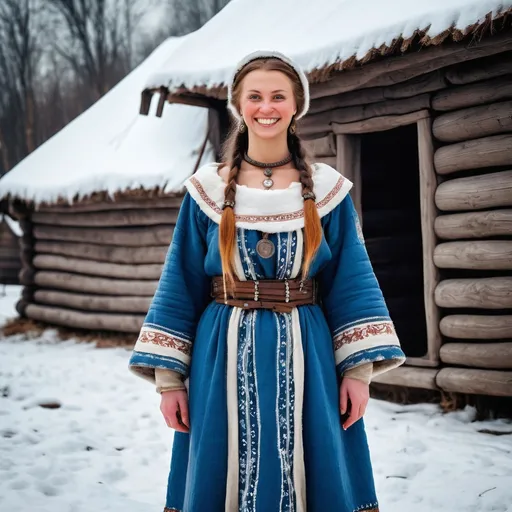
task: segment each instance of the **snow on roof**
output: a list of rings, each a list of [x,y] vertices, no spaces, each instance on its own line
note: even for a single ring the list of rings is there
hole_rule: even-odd
[[[146,84],[149,89],[165,85],[172,92],[182,87],[189,89],[196,87],[216,88],[226,84],[232,69],[243,56],[255,50],[278,50],[297,61],[307,73],[347,61],[363,61],[373,49],[391,49],[393,42],[400,38],[407,40],[420,31],[426,33],[422,44],[437,43],[452,34],[471,32],[478,25],[485,22],[486,15],[492,12],[493,19],[512,8],[512,0],[278,0],[232,0],[226,7],[196,32],[190,35],[159,71],[150,76]]]
[[[170,38],[163,43],[141,64],[96,103],[24,159],[0,180],[0,199],[9,196],[28,201],[53,203],[62,198],[70,203],[94,192],[104,191],[113,194],[119,191],[139,188],[150,189],[161,187],[167,192],[179,192],[184,190],[183,183],[193,172],[207,134],[207,109],[182,105],[170,105],[165,109],[162,117],[139,115],[140,96],[149,73],[160,65],[185,38]],[[207,146],[200,163],[210,163],[214,159],[211,147]]]

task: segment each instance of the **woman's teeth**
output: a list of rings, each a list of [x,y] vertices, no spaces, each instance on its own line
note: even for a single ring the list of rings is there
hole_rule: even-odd
[[[267,125],[271,125],[276,123],[279,119],[256,119],[256,121],[260,124]]]

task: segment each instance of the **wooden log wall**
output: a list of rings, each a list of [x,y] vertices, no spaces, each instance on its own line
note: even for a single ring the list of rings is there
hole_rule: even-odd
[[[160,197],[149,200],[145,198],[105,203],[80,203],[71,206],[61,205],[39,207],[36,211],[19,212],[27,229],[22,241],[23,267],[20,273],[21,282],[25,287],[17,308],[21,315],[36,320],[76,328],[138,333],[156,289],[178,214],[181,197]]]
[[[504,35],[479,55],[463,50],[458,54],[459,60],[436,61],[435,68],[420,61],[400,74],[387,65],[389,81],[371,79],[377,65],[342,74],[327,82],[313,86],[310,114],[299,124],[299,133],[304,139],[328,141],[333,132],[337,139],[336,169],[360,180],[355,194],[369,253],[389,305],[400,325],[401,308],[413,307],[407,295],[423,287],[425,302],[423,311],[409,313],[409,318],[426,317],[438,364],[438,377],[427,380],[410,366],[380,380],[415,387],[427,387],[467,393],[512,396],[512,211],[512,36]],[[404,186],[405,193],[389,187],[393,173],[399,172],[408,147],[430,138],[431,143],[420,149],[420,167],[427,163],[432,170],[428,183],[422,178],[423,188]],[[393,155],[396,165],[394,169],[373,154],[365,142],[376,136],[377,143],[384,143],[394,131],[402,136],[401,150]],[[423,232],[420,248],[412,235],[420,223],[405,210],[420,200],[421,204],[421,228]],[[423,252],[423,283],[417,282],[407,265],[418,257],[418,249]],[[419,139],[411,141],[400,127],[417,125]],[[394,210],[384,204],[386,195],[394,193]],[[398,246],[408,246],[402,253],[405,264],[397,264]],[[386,261],[394,261],[388,277],[383,269]],[[414,346],[405,344],[407,356],[414,356]],[[384,223],[393,227],[389,234],[383,228]],[[403,338],[407,338],[406,327],[402,326]],[[418,166],[410,166],[410,172],[417,172]],[[368,165],[373,156],[378,162]],[[390,143],[389,152],[397,147]],[[415,333],[418,340],[425,334]]]
[[[512,77],[511,54],[507,60],[495,57],[453,66],[444,72],[449,87],[433,95],[431,103],[434,118],[432,132],[436,142],[434,165],[440,179],[434,198],[440,215],[435,219],[434,228],[438,241],[434,253],[434,262],[440,271],[441,279],[435,290],[435,301],[441,311],[440,329],[443,335],[440,357],[444,367],[436,377],[437,385],[447,391],[512,396]]]
[[[7,222],[1,215],[0,218],[0,284],[19,284],[19,273],[21,269],[20,248],[19,239],[18,235],[13,232]]]

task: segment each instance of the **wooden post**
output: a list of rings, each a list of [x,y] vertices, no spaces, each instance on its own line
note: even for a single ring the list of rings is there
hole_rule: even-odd
[[[437,179],[434,164],[434,150],[431,131],[432,123],[431,118],[424,118],[417,121],[418,137],[419,165],[419,189],[421,216],[421,227],[423,255],[424,304],[425,308],[427,335],[427,353],[425,363],[437,365],[439,361],[439,352],[442,340],[439,326],[440,320],[440,313],[435,301],[435,290],[440,280],[439,271],[435,265],[433,259],[434,252],[436,245],[436,235],[434,229],[434,221],[438,214],[435,202],[435,194],[437,186]]]
[[[362,193],[361,186],[361,140],[360,136],[354,135],[339,134],[336,136],[337,154],[337,170],[344,176],[351,181],[354,185],[350,193],[362,227],[363,222],[362,209],[362,202],[361,197]]]

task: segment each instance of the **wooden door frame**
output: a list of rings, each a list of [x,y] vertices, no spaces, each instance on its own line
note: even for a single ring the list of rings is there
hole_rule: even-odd
[[[428,109],[408,114],[379,117],[347,124],[332,124],[333,132],[336,136],[337,150],[337,169],[354,184],[350,193],[362,224],[361,157],[361,134],[390,130],[397,127],[413,124],[417,124],[419,165],[419,185],[423,266],[423,284],[425,317],[427,333],[427,352],[423,357],[407,357],[406,364],[411,366],[438,367],[440,362],[439,354],[442,341],[440,329],[440,311],[435,302],[434,291],[440,280],[439,271],[434,264],[433,255],[437,240],[434,230],[434,221],[438,214],[434,198],[437,185],[437,177],[434,166],[434,147],[432,135],[432,120]]]

